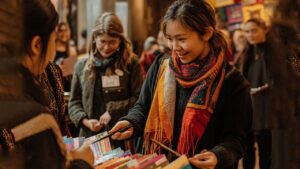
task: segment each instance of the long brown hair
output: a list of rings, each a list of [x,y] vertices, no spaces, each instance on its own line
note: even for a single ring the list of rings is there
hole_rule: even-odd
[[[117,53],[119,56],[115,63],[117,67],[120,67],[127,71],[127,65],[131,63],[134,54],[132,50],[132,45],[130,41],[124,36],[124,30],[122,24],[120,20],[116,15],[112,13],[107,12],[103,14],[98,18],[97,19],[95,25],[92,31],[92,37],[90,45],[89,54],[91,55],[95,55],[99,54],[96,47],[96,43],[95,41],[96,37],[102,34],[108,34],[109,36],[116,37],[120,38],[121,42],[118,50]]]
[[[177,0],[169,7],[162,21],[161,27],[165,35],[166,33],[166,25],[168,21],[174,21],[174,20],[178,21],[183,25],[194,31],[198,32],[198,33],[202,38],[208,30],[211,29],[213,30],[213,34],[209,42],[210,47],[216,54],[223,50],[225,54],[230,51],[226,40],[223,35],[220,31],[216,29],[216,23],[215,12],[213,8],[209,4],[203,0]]]

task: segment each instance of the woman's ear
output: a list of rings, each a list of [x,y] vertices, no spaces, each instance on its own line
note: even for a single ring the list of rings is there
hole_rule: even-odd
[[[211,28],[207,29],[207,30],[205,34],[204,33],[203,40],[205,41],[209,41],[213,34],[213,30],[214,29]]]
[[[42,51],[42,42],[40,36],[34,36],[31,41],[31,47],[32,55],[36,56],[40,56]]]

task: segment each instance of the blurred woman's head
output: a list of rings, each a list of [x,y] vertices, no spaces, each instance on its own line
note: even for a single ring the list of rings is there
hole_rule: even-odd
[[[247,40],[245,36],[243,31],[241,29],[237,29],[233,32],[232,37],[232,39],[235,50],[240,52],[241,50],[242,52],[247,45]]]
[[[249,44],[254,45],[262,43],[266,41],[266,36],[268,31],[267,28],[266,24],[263,20],[256,18],[251,18],[245,22],[244,29],[245,35]]]
[[[56,36],[55,29],[58,22],[58,15],[52,3],[48,0],[23,0],[23,28],[24,32],[23,33],[24,39],[25,57],[23,63],[33,74],[37,75],[43,72],[50,61],[54,58],[55,52],[55,42]]]
[[[92,41],[90,47],[90,53],[97,57],[100,57],[100,59],[103,59],[111,57],[112,55],[116,53],[119,55],[118,60],[124,65],[120,65],[126,67],[127,63],[129,63],[131,59],[130,59],[132,55],[131,43],[128,41],[124,35],[124,30],[122,24],[120,20],[115,14],[111,13],[104,13],[97,19],[94,27],[92,31]]]
[[[70,40],[71,36],[71,33],[69,25],[65,22],[62,22],[58,24],[57,29],[57,41],[59,41],[63,43],[68,44]]]
[[[207,56],[211,49],[212,50],[217,53],[221,51],[227,52],[228,48],[227,43],[220,31],[216,30],[216,25],[215,12],[211,6],[207,2],[203,1],[195,0],[178,0],[171,5],[168,9],[163,19],[162,24],[162,29],[168,40],[168,44],[171,49],[176,52],[180,59],[184,62],[190,62],[196,59],[201,59]]]

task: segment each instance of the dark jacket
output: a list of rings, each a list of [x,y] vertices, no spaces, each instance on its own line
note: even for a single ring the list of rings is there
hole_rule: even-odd
[[[133,106],[137,99],[139,95],[143,79],[142,77],[140,65],[136,57],[134,57],[131,63],[127,67],[128,71],[126,71],[121,68],[116,68],[115,64],[111,64],[105,69],[103,73],[99,72],[100,70],[96,69],[93,65],[92,60],[92,56],[88,58],[84,58],[77,63],[75,67],[75,71],[73,75],[69,104],[69,114],[71,119],[75,124],[75,125],[80,127],[80,135],[88,137],[94,134],[88,129],[83,126],[80,122],[85,118],[93,118],[99,120],[100,116],[107,111],[109,112],[112,118],[108,125],[109,125],[106,130],[110,129],[118,120],[121,117],[127,115],[128,110]],[[123,73],[123,75],[119,76],[120,82],[120,86],[112,88],[102,88],[100,75],[116,75],[117,69],[121,70]],[[94,88],[97,81],[98,87]],[[95,110],[95,106],[96,106],[98,111]],[[96,94],[97,96],[97,100],[95,100]],[[98,105],[94,105],[96,102]]]
[[[272,120],[271,101],[270,103],[273,83],[269,67],[268,66],[270,63],[270,57],[272,56],[270,43],[265,43],[259,44],[255,46],[251,45],[248,47],[244,57],[245,57],[245,61],[243,67],[243,73],[245,77],[250,83],[251,88],[256,88],[264,86],[266,84],[268,84],[269,88],[257,94],[251,94],[253,106],[253,129],[256,130],[266,129],[270,129],[272,125]]]
[[[199,153],[202,149],[207,149],[214,152],[217,156],[218,160],[217,168],[234,168],[234,166],[243,155],[247,141],[246,137],[249,132],[251,127],[252,117],[251,100],[249,94],[249,84],[238,71],[231,66],[227,64],[226,70],[226,74],[215,109],[201,141],[198,143],[196,153]],[[153,64],[152,64],[142,88],[140,97],[134,107],[130,110],[128,115],[120,120],[127,120],[131,122],[134,128],[134,136],[138,136],[142,135],[144,129],[154,93],[157,73],[159,68],[160,61],[157,58]],[[190,88],[185,89],[177,84],[176,103],[174,124],[173,139],[173,148],[176,149],[178,142],[183,114],[190,95],[194,89]]]
[[[0,83],[0,108],[1,106],[0,115],[0,129],[4,128],[9,130],[20,124],[25,122],[47,111],[44,106],[47,101],[46,100],[39,86],[34,82],[33,75],[25,68],[16,66],[16,75],[10,76],[7,82],[19,82],[17,83],[2,83],[2,77]],[[55,138],[54,133],[50,130],[46,130],[44,131],[15,143],[15,150],[7,154],[0,151],[0,168],[37,169],[52,169],[54,168],[61,169],[65,168],[65,157],[61,153]],[[14,87],[14,90],[18,90],[21,88],[22,92],[14,93],[5,93],[10,87]]]

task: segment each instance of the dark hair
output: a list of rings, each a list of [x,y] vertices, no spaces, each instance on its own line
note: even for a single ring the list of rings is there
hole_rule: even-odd
[[[42,58],[44,59],[47,51],[47,47],[51,32],[55,30],[56,26],[58,23],[58,14],[55,9],[51,1],[49,0],[24,0],[23,3],[23,30],[24,44],[25,52],[29,54],[33,53],[32,52],[31,47],[31,41],[34,36],[40,36],[42,41]]]
[[[127,71],[127,65],[131,63],[134,54],[131,47],[132,45],[130,41],[125,37],[123,27],[121,22],[117,15],[113,13],[107,12],[102,14],[99,18],[97,18],[95,25],[92,31],[92,37],[90,45],[89,53],[95,55],[98,53],[96,46],[95,38],[99,35],[104,34],[108,34],[109,36],[116,37],[120,38],[121,41],[120,46],[118,53],[121,57],[118,57],[117,61],[116,62],[117,67],[121,67],[125,70]]]
[[[227,42],[220,31],[216,29],[216,23],[215,12],[213,8],[209,4],[203,0],[177,0],[169,7],[164,17],[161,25],[163,31],[166,35],[166,25],[168,21],[176,20],[180,22],[184,26],[199,33],[200,37],[204,36],[209,29],[213,29],[213,35],[209,42],[210,46],[214,52],[219,53],[222,49],[226,53],[230,51]]]
[[[259,18],[250,18],[252,19],[248,19],[245,23],[246,24],[252,22],[250,23],[254,23],[259,27],[263,29],[267,29],[267,27],[265,21]]]

